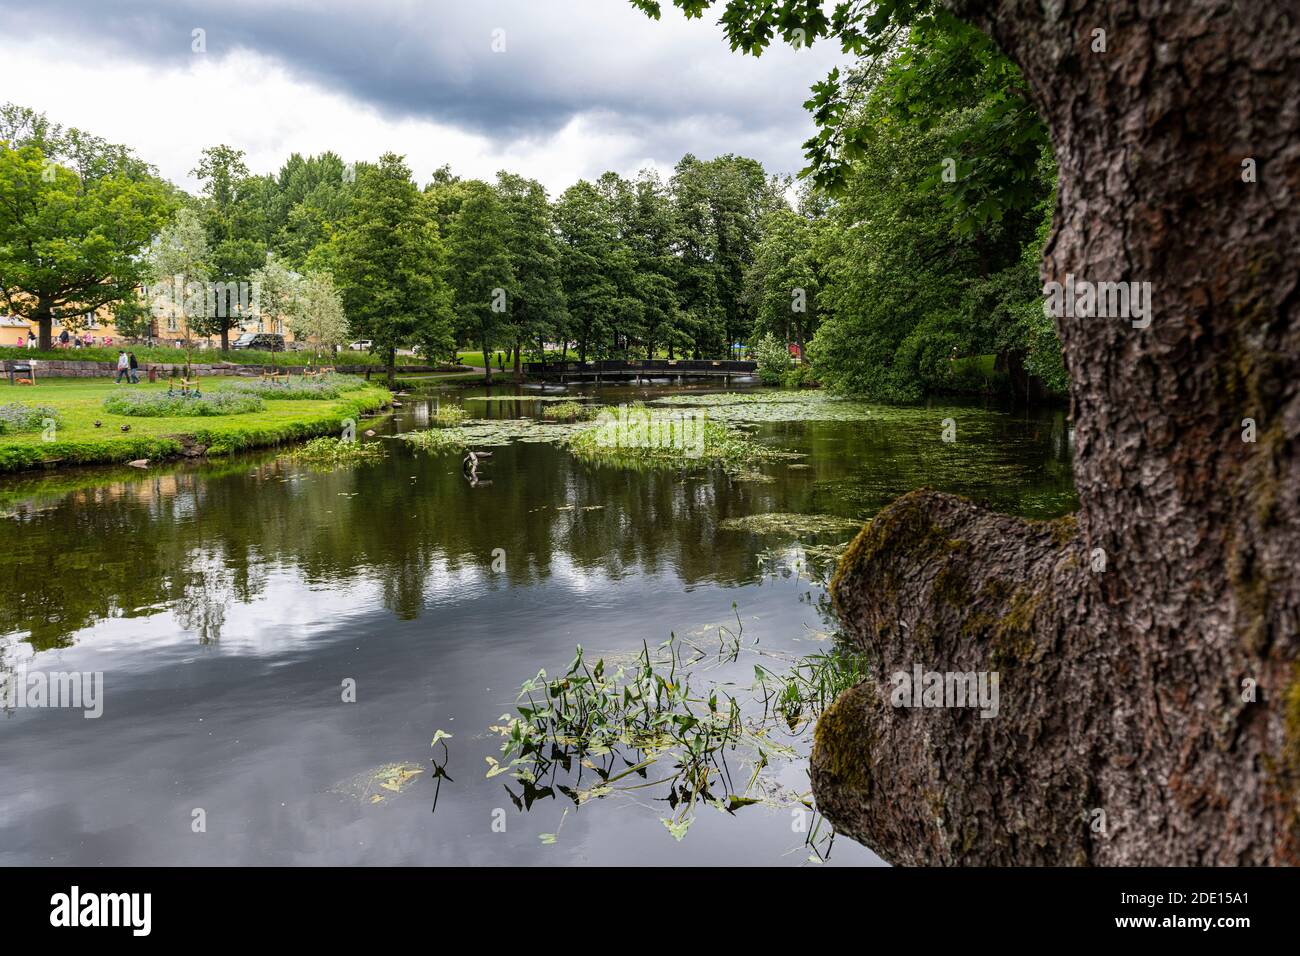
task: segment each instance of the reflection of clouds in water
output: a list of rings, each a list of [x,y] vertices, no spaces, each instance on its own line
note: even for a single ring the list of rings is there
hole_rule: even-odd
[[[609,589],[614,579],[610,574],[600,571],[579,567],[567,553],[558,551],[551,556],[549,571],[552,582],[558,584],[566,590],[580,594],[600,592]]]

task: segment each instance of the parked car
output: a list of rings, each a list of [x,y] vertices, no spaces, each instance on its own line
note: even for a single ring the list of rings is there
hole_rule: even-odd
[[[353,351],[359,351],[366,352],[370,351],[372,344],[372,340],[362,340],[351,343],[348,348]]]
[[[231,345],[232,350],[251,350],[277,352],[285,350],[285,340],[283,335],[274,333],[250,333],[242,333]]]

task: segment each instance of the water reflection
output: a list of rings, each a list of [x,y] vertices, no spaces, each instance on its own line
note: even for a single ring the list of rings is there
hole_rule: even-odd
[[[645,862],[771,862],[803,843],[783,817],[759,808],[720,824],[709,813],[680,845],[665,835],[658,806],[645,819],[603,799],[567,815],[550,799],[545,824],[518,819],[490,845],[490,809],[515,807],[483,765],[500,744],[486,730],[511,710],[520,681],[544,667],[557,674],[579,644],[612,660],[677,635],[714,629],[730,619],[732,602],[773,671],[826,649],[830,630],[820,578],[790,571],[788,539],[722,529],[723,521],[748,515],[821,512],[864,519],[892,498],[922,484],[940,487],[1040,518],[1071,509],[1068,433],[1060,413],[1010,415],[974,407],[934,407],[909,424],[845,422],[761,423],[755,436],[806,454],[794,468],[783,462],[760,467],[766,481],[740,480],[721,471],[632,471],[577,462],[557,446],[529,443],[494,449],[486,486],[466,483],[458,455],[427,455],[384,437],[425,422],[434,403],[463,396],[408,397],[398,417],[372,423],[388,453],[373,463],[322,471],[269,451],[212,463],[92,470],[0,481],[0,670],[22,661],[106,671],[108,707],[93,732],[52,713],[19,713],[0,724],[0,861],[289,863],[570,861],[617,862],[620,845]],[[373,806],[338,798],[336,782],[394,763],[430,767],[402,793]],[[205,842],[183,841],[190,806],[245,820],[243,831]],[[936,449],[937,424],[950,413],[962,416],[962,441]],[[527,404],[481,403],[474,415],[505,418],[539,413]],[[808,789],[803,767],[791,764],[770,785],[798,795]],[[438,761],[429,764],[429,740],[436,727],[455,734]],[[748,689],[753,661],[712,675]],[[807,541],[823,562],[844,533]],[[652,389],[597,392],[601,399],[654,398]],[[345,677],[359,688],[356,705],[340,705],[338,687]],[[848,862],[870,860],[865,850],[840,847]],[[538,857],[540,829],[559,836]],[[156,825],[175,818],[176,834]]]

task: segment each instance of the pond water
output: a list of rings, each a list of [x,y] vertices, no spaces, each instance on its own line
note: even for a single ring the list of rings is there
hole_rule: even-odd
[[[801,864],[827,856],[826,827],[805,807],[810,723],[764,725],[774,748],[791,750],[761,767],[743,745],[725,755],[731,783],[719,788],[760,801],[730,808],[700,803],[680,840],[662,821],[681,822],[668,771],[655,765],[576,802],[570,796],[597,780],[596,767],[570,766],[566,780],[526,789],[509,772],[487,776],[502,747],[498,727],[529,677],[563,675],[579,644],[589,662],[625,663],[676,635],[693,691],[735,697],[754,727],[763,721],[754,666],[776,674],[832,647],[835,624],[824,597],[824,557],[853,535],[841,525],[796,538],[788,514],[866,518],[899,494],[927,484],[1032,517],[1050,518],[1074,509],[1068,429],[1060,409],[1011,413],[976,405],[942,405],[807,422],[805,407],[756,405],[742,416],[755,439],[804,456],[758,464],[739,477],[720,469],[637,470],[581,461],[553,443],[498,446],[473,487],[461,472],[459,454],[416,451],[384,437],[424,426],[435,404],[464,403],[476,418],[539,417],[542,403],[474,400],[480,389],[411,395],[393,415],[360,424],[378,431],[384,458],[329,470],[269,451],[210,463],[84,470],[0,481],[0,677],[12,683],[35,672],[102,673],[102,716],[89,720],[77,709],[10,707],[0,717],[0,864]],[[594,402],[653,401],[683,390],[626,387],[572,389]],[[878,864],[871,851],[842,838],[829,847],[829,865]],[[766,515],[777,529],[751,530],[733,520]],[[956,424],[956,441],[941,441],[945,418]],[[534,395],[506,385],[492,395]]]

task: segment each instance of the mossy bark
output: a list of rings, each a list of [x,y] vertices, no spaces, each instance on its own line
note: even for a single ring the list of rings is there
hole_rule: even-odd
[[[1035,104],[1050,126],[1060,171],[1059,204],[1043,267],[1044,281],[1151,282],[1153,314],[1147,329],[1121,318],[1058,318],[1071,385],[1080,509],[1075,522],[1026,523],[932,491],[912,494],[881,512],[845,556],[832,590],[847,632],[874,656],[877,677],[852,689],[823,717],[812,759],[817,805],[838,828],[898,863],[1229,864],[1297,862],[1300,852],[1300,700],[1295,667],[1300,654],[1300,328],[1296,322],[1300,237],[1300,10],[1295,3],[1234,4],[1215,0],[1119,0],[1103,5],[1027,0],[954,0],[949,6],[989,32],[1023,69]],[[971,709],[892,708],[888,676],[917,664],[936,671],[998,671],[1001,711],[990,720]],[[1256,441],[1243,441],[1243,419],[1256,423]]]

